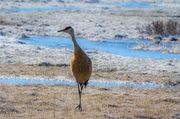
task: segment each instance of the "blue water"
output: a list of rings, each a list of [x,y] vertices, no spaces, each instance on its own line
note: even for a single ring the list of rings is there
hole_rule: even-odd
[[[129,49],[140,43],[151,44],[151,42],[147,40],[114,40],[96,41],[92,41],[80,38],[78,38],[77,41],[82,48],[86,50],[97,50],[110,53],[127,57],[140,58],[144,58],[163,59],[180,59],[180,54],[167,53],[163,53],[159,51],[153,51],[141,50],[137,50]],[[20,39],[25,43],[40,46],[46,46],[52,48],[60,48],[65,47],[63,48],[68,48],[72,49],[72,42],[70,39],[62,37],[53,37],[36,36],[32,37]],[[170,46],[174,44],[168,44],[168,43],[165,45]]]
[[[128,88],[143,89],[150,89],[159,88],[163,87],[163,85],[155,83],[145,82],[138,83],[138,82],[119,81],[104,81],[90,80],[88,86],[91,87],[108,88],[117,88],[124,87]],[[69,86],[77,86],[77,83],[74,81],[62,79],[37,79],[29,78],[13,77],[0,77],[0,83],[3,84],[10,84],[19,85],[36,84],[41,84],[56,85],[54,84]]]
[[[0,9],[0,11],[11,12],[27,12],[42,11],[56,11],[60,10],[67,11],[80,11],[80,7],[74,6],[66,6],[62,7],[54,6],[51,6],[47,7],[38,7],[26,8],[22,8],[18,7],[6,9]],[[158,2],[142,2],[131,1],[127,2],[117,2],[109,4],[110,3],[105,3],[111,6],[121,7],[130,8],[143,8],[147,9],[152,8],[160,8],[160,3]],[[98,4],[104,5],[103,1],[101,4],[101,2]]]
[[[60,10],[67,11],[79,11],[80,9],[80,8],[72,6],[66,7],[68,6],[61,7],[55,6],[52,6],[48,7],[40,7],[26,8],[17,8],[3,9],[3,11],[10,12],[27,12],[42,11],[56,11]]]
[[[160,4],[157,2],[140,2],[131,1],[127,2],[117,2],[112,5],[119,7],[132,8],[146,8],[144,9],[157,8],[161,6],[157,6]]]

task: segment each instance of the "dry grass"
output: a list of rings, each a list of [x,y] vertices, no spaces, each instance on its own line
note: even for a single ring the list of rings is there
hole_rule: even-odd
[[[0,25],[9,26],[13,26],[17,24],[13,22],[12,21],[3,19],[4,18],[0,16]]]
[[[94,88],[88,87],[84,90],[83,95],[82,101],[83,111],[81,112],[74,110],[75,107],[78,103],[78,94],[77,87],[67,87],[59,85],[4,85],[0,84],[0,119],[41,119],[50,119],[77,118],[79,119],[84,118],[88,119],[97,118],[118,119],[122,118],[129,119],[139,118],[146,119],[154,119],[159,118],[168,119],[173,117],[178,118],[180,110],[180,100],[179,89],[164,89],[142,90],[122,88],[114,88],[110,89],[102,88]],[[19,75],[42,76],[58,76],[62,75],[67,77],[71,77],[69,69],[69,66],[48,66],[13,64],[0,64],[0,75]],[[147,74],[120,74],[114,71],[108,73],[108,72],[97,71],[93,73],[92,78],[104,78],[111,79],[124,80],[139,81],[142,77],[142,81],[150,80],[153,81],[159,81],[165,83],[167,76],[164,75],[160,76],[155,76]]]
[[[0,113],[0,117],[3,119],[9,118],[10,119],[25,119],[50,119],[73,118],[85,118],[89,119],[94,118],[102,118],[113,119],[128,118],[132,119],[137,118],[149,119],[150,118],[159,118],[168,119],[173,117],[171,116],[176,116],[180,111],[180,100],[178,96],[178,89],[173,89],[141,90],[125,89],[121,88],[114,89],[88,88],[84,90],[83,97],[83,111],[81,112],[74,110],[75,107],[78,103],[78,95],[76,87],[67,87],[55,85],[30,85],[18,86],[0,85],[1,101]]]
[[[66,76],[70,76],[70,70],[69,66],[46,66],[32,65],[16,64],[0,64],[0,74],[3,75],[23,75],[40,76],[50,76],[48,77],[55,76],[59,76],[63,75]]]
[[[73,78],[71,74],[70,67],[68,66],[44,66],[34,65],[16,64],[0,64],[0,75],[6,75],[25,76],[43,76],[53,78],[51,77],[60,76],[64,76],[70,78],[74,79]],[[97,71],[93,71],[91,78],[92,79],[100,79],[111,80],[109,79],[118,80],[143,82],[150,82],[165,83],[169,83],[176,82],[176,79],[179,79],[179,73],[177,72],[172,72],[170,73],[166,72],[160,73],[159,71],[158,75],[156,74],[140,73],[136,73],[130,72],[132,73],[123,72],[119,72],[115,70],[113,71],[103,71],[99,70]]]

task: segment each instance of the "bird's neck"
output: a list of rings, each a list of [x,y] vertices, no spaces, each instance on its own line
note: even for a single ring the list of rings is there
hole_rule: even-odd
[[[76,51],[81,50],[81,49],[76,40],[74,33],[72,34],[71,35],[72,39],[74,48],[74,53],[76,53]]]

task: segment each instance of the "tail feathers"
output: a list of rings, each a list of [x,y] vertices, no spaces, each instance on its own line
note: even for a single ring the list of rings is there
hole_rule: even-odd
[[[85,89],[88,84],[88,80],[84,83],[80,83],[80,85],[84,85]]]
[[[88,79],[84,84],[85,87],[85,89],[88,84]]]

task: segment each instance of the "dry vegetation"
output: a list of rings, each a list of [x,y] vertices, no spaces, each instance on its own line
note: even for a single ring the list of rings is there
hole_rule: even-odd
[[[83,102],[83,111],[81,112],[74,110],[75,107],[78,103],[78,94],[77,87],[68,87],[60,85],[4,85],[0,84],[0,99],[1,103],[0,110],[0,118],[3,119],[25,119],[53,119],[74,118],[81,119],[85,118],[90,119],[94,118],[119,119],[123,118],[127,119],[155,119],[159,119],[179,118],[180,107],[179,90],[178,88],[172,89],[168,88],[145,90],[141,89],[115,88],[107,89],[109,88],[96,88],[88,87],[84,90],[82,102]],[[0,75],[19,75],[42,76],[56,76],[60,75],[69,76],[69,66],[41,66],[35,65],[1,64],[0,67]],[[145,74],[133,74],[124,76],[124,74],[120,75],[113,71],[108,73],[108,72],[98,72],[93,72],[92,78],[97,78],[106,77],[107,79],[113,76],[115,78],[123,80],[139,81],[138,79],[145,81],[144,79],[154,81],[166,82],[168,78],[172,79],[172,77],[160,76],[156,76]]]
[[[153,21],[152,23],[145,25],[141,27],[139,27],[137,28],[140,33],[142,33],[150,35],[166,35],[164,36],[171,35],[180,35],[180,23],[177,21],[169,20],[165,22],[161,21]]]
[[[74,110],[75,107],[78,103],[78,96],[76,87],[66,87],[59,85],[19,85],[15,86],[5,85],[0,85],[0,92],[1,94],[0,99],[1,103],[0,110],[0,115],[1,119],[25,119],[50,119],[73,118],[87,118],[85,119],[100,118],[114,119],[127,118],[132,119],[137,118],[146,119],[150,119],[163,118],[161,119],[179,118],[180,106],[179,104],[180,102],[178,95],[178,89],[161,89],[147,90],[125,89],[121,88],[113,89],[91,88],[89,87],[84,90],[83,97],[83,111],[81,112]]]
[[[92,74],[91,79],[97,79],[102,80],[100,79],[111,80],[109,79],[125,81],[144,82],[154,82],[166,84],[172,84],[179,85],[178,81],[179,77],[179,73],[177,72],[173,72],[167,73],[169,72],[160,73],[159,71],[158,75],[156,74],[140,73],[136,73],[130,72],[132,73],[119,72],[119,74],[116,70],[114,71],[105,71],[99,70],[97,71],[93,71]],[[43,66],[33,65],[15,64],[0,64],[0,75],[9,76],[9,75],[18,76],[41,76],[41,77],[43,76],[47,78],[52,78],[57,76],[63,76],[69,78],[69,79],[73,79],[73,78],[70,71],[70,67],[68,66]]]

